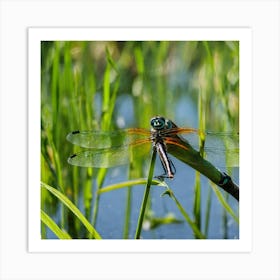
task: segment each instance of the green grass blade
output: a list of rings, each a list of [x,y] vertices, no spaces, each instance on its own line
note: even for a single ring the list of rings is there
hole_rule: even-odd
[[[121,182],[116,184],[113,184],[99,189],[98,194],[99,194],[115,190],[120,189],[126,187],[131,187],[139,185],[147,184],[147,179],[145,178],[140,178],[138,179]],[[161,186],[166,187],[166,183],[162,181],[154,179],[151,181],[151,185]]]
[[[211,184],[212,188],[218,199],[221,204],[224,208],[233,218],[237,223],[239,223],[239,219],[230,206],[226,201],[224,197],[221,192],[215,184]]]
[[[156,153],[157,155],[156,149],[153,149],[152,157],[150,166],[147,184],[145,190],[143,199],[141,207],[139,216],[138,221],[135,237],[135,239],[140,239],[141,232],[144,218],[145,211],[147,206],[148,198],[152,181],[154,170],[155,163],[156,159]]]
[[[84,200],[85,215],[88,220],[90,220],[91,210],[91,205],[93,196],[92,189],[92,180],[93,172],[92,168],[87,168],[86,178],[84,188],[83,200]]]
[[[132,197],[132,189],[130,188],[128,188],[126,194],[126,200],[125,205],[126,203],[125,210],[125,215],[123,231],[123,239],[128,239],[129,237],[130,223],[131,215]]]
[[[86,228],[89,232],[91,236],[96,239],[101,239],[101,237],[97,231],[95,229],[89,222],[75,205],[64,195],[60,192],[54,188],[42,182],[41,183],[41,187],[42,187],[48,190],[60,200],[80,221]]]
[[[198,228],[201,229],[201,186],[200,173],[198,172],[196,172],[195,180],[194,197],[194,202],[193,211],[195,219],[195,222]]]
[[[189,224],[192,229],[195,236],[200,239],[204,239],[206,238],[203,233],[202,233],[198,227],[195,222],[194,223],[188,214],[184,209],[178,200],[175,196],[173,192],[169,189],[162,194],[163,195],[168,195],[175,201],[176,205],[183,216],[188,224]]]
[[[95,225],[97,219],[99,206],[99,202],[100,198],[99,195],[99,191],[102,186],[105,179],[107,173],[107,169],[103,168],[100,168],[97,175],[96,181],[97,185],[95,198],[92,210],[92,224]]]
[[[52,72],[51,89],[52,115],[52,127],[53,131],[52,132],[54,139],[54,140],[57,144],[57,122],[59,106],[59,92],[58,88],[59,78],[59,61],[61,46],[60,47],[60,42],[55,42],[54,54]]]
[[[42,209],[41,212],[41,220],[56,236],[60,239],[72,239],[70,235],[66,232],[59,228],[59,226],[52,220],[50,216],[48,216]]]
[[[204,233],[207,237],[208,233],[210,218],[210,214],[212,201],[211,197],[212,191],[210,187],[208,191],[207,200],[205,214],[205,220],[204,229]]]

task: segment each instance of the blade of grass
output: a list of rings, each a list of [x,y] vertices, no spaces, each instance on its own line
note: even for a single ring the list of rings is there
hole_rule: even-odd
[[[59,226],[52,220],[50,216],[48,216],[42,209],[41,212],[41,220],[56,236],[60,239],[72,239],[70,235],[66,232],[59,228]]]
[[[211,186],[219,201],[224,208],[233,218],[237,223],[239,223],[239,219],[234,212],[230,206],[226,201],[224,197],[221,192],[215,184],[211,184]]]
[[[92,197],[93,197],[92,189],[92,185],[93,169],[91,168],[87,168],[85,184],[84,185],[84,192],[83,196],[85,212],[85,215],[88,220],[90,220],[91,210]]]
[[[41,186],[49,191],[59,199],[80,221],[86,228],[89,232],[91,238],[91,236],[96,239],[101,239],[101,237],[97,231],[95,229],[89,222],[76,206],[64,195],[60,192],[54,188],[42,182],[41,181]]]
[[[228,218],[227,211],[224,207],[222,210],[223,210],[222,215],[223,233],[223,239],[228,239]],[[226,194],[226,202],[228,198],[228,194]]]
[[[201,230],[201,184],[200,173],[196,172],[195,180],[194,201],[194,206],[193,210],[195,219],[195,221],[199,229]],[[198,109],[199,129],[202,131],[206,130],[205,129],[205,96],[204,96],[202,91],[200,89],[198,97]],[[202,158],[204,157],[204,150],[205,138],[203,134],[199,134],[199,151]]]
[[[51,87],[51,91],[52,99],[51,97],[52,107],[52,130],[53,128],[52,134],[55,142],[57,143],[58,138],[57,137],[57,123],[59,104],[59,62],[61,46],[60,47],[61,42],[55,42],[54,53],[53,61],[52,74]]]
[[[140,178],[138,179],[121,182],[116,184],[114,184],[101,188],[98,192],[99,194],[126,187],[131,187],[144,184],[147,184],[147,179],[145,178]],[[151,182],[151,185],[162,186],[166,187],[166,186],[165,182],[158,180],[153,179]]]
[[[140,239],[141,232],[143,223],[144,216],[147,204],[149,194],[153,176],[155,163],[157,153],[155,147],[153,150],[151,162],[149,172],[148,179],[144,194],[141,207],[140,212],[138,219],[138,222],[136,230],[135,239]]]
[[[132,195],[132,189],[130,188],[128,188],[126,194],[126,198],[125,215],[123,231],[123,239],[128,239],[129,237],[130,224],[131,214]]]
[[[195,179],[194,196],[194,202],[193,211],[195,219],[195,222],[198,228],[201,229],[201,187],[200,174],[199,172],[195,172]]]
[[[192,229],[194,234],[196,238],[203,239],[205,239],[206,238],[204,234],[202,233],[201,232],[196,223],[192,221],[192,220],[188,214],[184,209],[181,204],[175,196],[173,192],[169,189],[162,194],[163,195],[168,195],[175,201],[176,205],[183,216],[188,224],[189,224]]]
[[[207,198],[206,207],[205,216],[204,233],[206,237],[208,235],[209,223],[210,217],[210,213],[212,201],[211,196],[212,192],[211,188],[209,188]]]
[[[52,159],[54,167],[53,170],[55,174],[56,181],[56,185],[59,187],[62,192],[65,192],[64,188],[61,165],[59,153],[58,154],[57,149],[53,140],[52,134],[48,129],[48,142],[50,146],[51,154]],[[64,228],[66,219],[64,206],[62,206],[61,211],[61,221],[60,221],[62,228]]]

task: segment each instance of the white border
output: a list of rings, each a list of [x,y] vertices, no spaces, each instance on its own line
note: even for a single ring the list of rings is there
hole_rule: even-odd
[[[251,224],[252,218],[251,214],[252,158],[251,149],[246,148],[252,144],[252,114],[251,107],[252,103],[251,92],[251,56],[252,52],[251,41],[251,30],[247,28],[54,28],[30,28],[29,33],[29,140],[29,252],[36,252],[247,252],[251,250]],[[201,241],[195,240],[129,240],[77,240],[73,241],[41,240],[40,235],[40,199],[39,177],[40,171],[40,62],[40,42],[59,40],[65,41],[70,40],[106,41],[115,40],[120,41],[143,40],[160,40],[179,41],[199,40],[240,41],[240,47],[240,130],[240,187],[241,191],[240,210],[240,238],[236,240],[205,240]]]

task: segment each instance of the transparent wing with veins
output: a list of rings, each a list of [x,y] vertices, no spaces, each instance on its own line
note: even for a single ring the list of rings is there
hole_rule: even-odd
[[[150,153],[152,144],[151,133],[149,130],[137,128],[126,129],[111,132],[93,131],[75,131],[67,135],[67,140],[76,145],[88,149],[77,153],[68,158],[68,162],[73,165],[92,167],[104,167],[104,168],[127,164],[135,159],[140,160],[144,160]],[[176,139],[177,135],[187,141],[194,149],[199,150],[199,135],[203,135],[205,138],[204,150],[206,159],[218,167],[227,166],[239,166],[239,137],[238,133],[217,133],[205,132],[191,128],[185,128],[173,127],[175,128],[161,130],[160,134],[167,144],[169,142],[176,143]]]
[[[73,165],[87,167],[106,168],[123,165],[127,164],[135,159],[139,159],[147,157],[151,149],[150,131],[142,129],[128,129],[126,130],[121,130],[112,132],[92,131],[75,131],[67,135],[67,140],[74,144],[87,149],[72,155],[68,158],[68,162]]]

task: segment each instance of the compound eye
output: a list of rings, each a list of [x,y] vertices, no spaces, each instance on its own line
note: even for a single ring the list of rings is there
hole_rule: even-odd
[[[151,126],[155,129],[163,129],[165,126],[165,118],[161,117],[155,117],[151,119]]]
[[[150,121],[150,125],[153,126],[154,126],[154,123],[156,118],[152,118]]]
[[[173,126],[172,122],[170,120],[166,120],[165,126],[167,129],[171,129]]]

